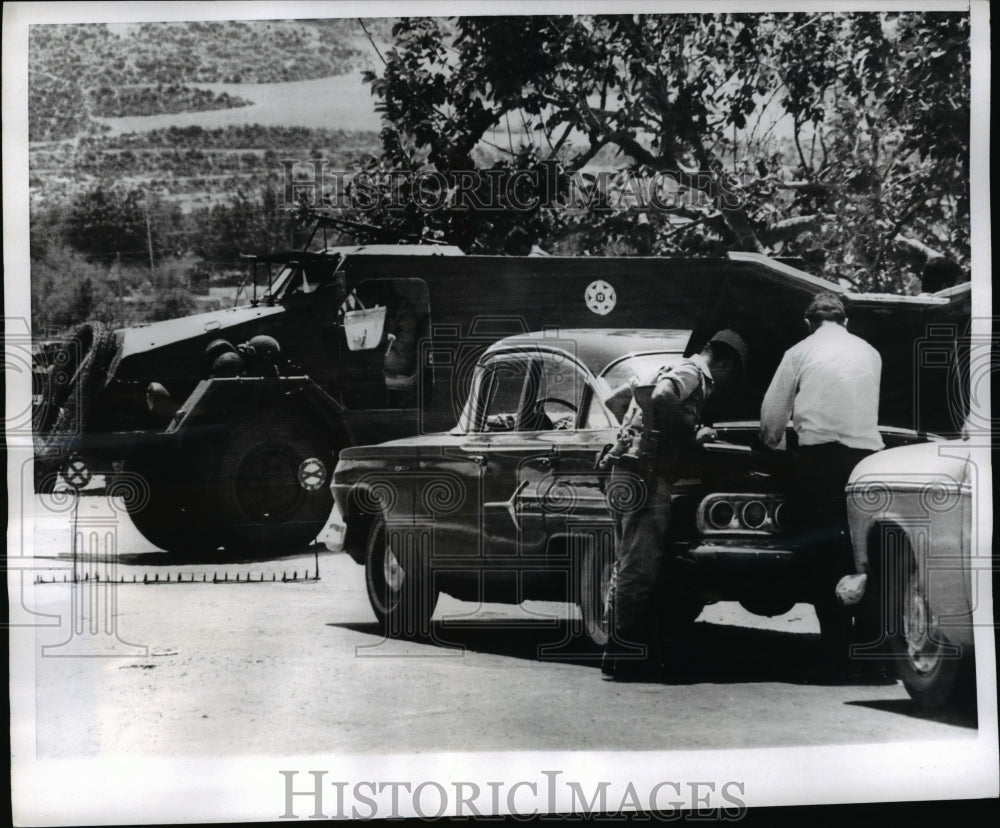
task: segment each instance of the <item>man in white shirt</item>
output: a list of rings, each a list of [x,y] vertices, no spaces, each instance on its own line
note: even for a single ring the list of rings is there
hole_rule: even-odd
[[[848,570],[850,559],[844,490],[851,471],[862,458],[884,447],[877,425],[882,361],[877,351],[864,340],[848,332],[844,304],[835,293],[821,293],[812,300],[804,316],[811,334],[785,353],[762,402],[760,438],[770,448],[785,448],[786,429],[790,418],[798,443],[792,463],[796,496],[793,512],[797,531],[808,534],[816,549],[820,569],[814,601],[825,643],[843,668],[850,639],[850,622],[835,600],[834,586],[839,575]]]
[[[878,412],[881,360],[877,351],[865,341],[847,331],[844,304],[834,293],[823,293],[815,297],[806,312],[806,321],[811,334],[786,352],[764,397],[761,414],[761,439],[771,448],[783,448],[786,428],[791,416],[800,448],[833,444],[869,452],[880,450],[884,446],[878,429]]]

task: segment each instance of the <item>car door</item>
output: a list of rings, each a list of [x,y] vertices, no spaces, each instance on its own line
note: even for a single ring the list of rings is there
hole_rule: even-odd
[[[524,490],[523,479],[533,465],[522,461],[539,455],[538,447],[519,428],[533,370],[531,357],[515,352],[505,352],[489,357],[477,366],[467,403],[458,427],[432,451],[422,453],[422,467],[434,480],[424,499],[432,508],[435,556],[439,566],[466,573],[487,571],[491,566],[509,571],[515,568],[521,550],[542,547],[540,525],[519,515],[520,497]],[[444,476],[455,483],[447,493],[443,486]],[[444,509],[442,497],[449,502]]]
[[[474,391],[479,397],[474,420],[461,445],[463,456],[480,469],[480,535],[478,551],[486,568],[508,571],[533,566],[544,554],[546,540],[540,507],[539,488],[551,469],[551,447],[540,424],[542,415],[538,409],[542,365],[535,352],[515,349],[493,355],[481,369],[481,379]]]
[[[570,371],[559,371],[559,366],[550,365],[546,377],[547,394],[575,400],[576,411],[572,425],[552,431],[549,437],[551,473],[542,483],[540,494],[546,533],[550,540],[557,537],[568,538],[570,543],[550,543],[547,551],[550,567],[558,568],[571,565],[565,558],[572,550],[574,541],[611,531],[612,521],[595,463],[601,450],[616,439],[618,425],[613,415],[604,405],[594,380],[585,369],[577,367]]]

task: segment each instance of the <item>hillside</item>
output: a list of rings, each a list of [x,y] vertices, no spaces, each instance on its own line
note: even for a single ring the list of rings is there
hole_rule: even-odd
[[[192,89],[191,84],[222,83],[276,83],[341,75],[366,65],[370,51],[357,19],[115,24],[32,25],[29,31],[28,57],[29,79],[29,139],[34,142],[71,139],[84,134],[99,134],[104,128],[94,117],[126,114],[137,115],[224,108],[243,105],[239,98]],[[384,32],[388,21],[373,21],[368,30]]]
[[[352,113],[371,104],[369,92],[360,82],[359,70],[370,65],[373,53],[367,34],[385,43],[392,20],[365,20],[366,34],[357,19],[116,24],[33,25],[29,31],[29,193],[31,209],[59,207],[100,184],[150,190],[188,210],[220,201],[241,187],[283,187],[281,159],[325,158],[329,164],[346,164],[378,148],[374,108],[362,119]],[[233,117],[218,118],[225,110],[233,110]]]
[[[357,19],[118,24],[31,25],[28,38],[29,198],[31,253],[32,320],[35,331],[60,332],[85,319],[98,319],[116,325],[166,318],[231,303],[244,272],[239,254],[302,243],[300,225],[285,210],[285,163],[324,159],[330,168],[353,168],[378,149],[378,120],[369,90],[361,81],[360,70],[371,67],[375,52]],[[368,33],[384,46],[392,20],[365,20]]]

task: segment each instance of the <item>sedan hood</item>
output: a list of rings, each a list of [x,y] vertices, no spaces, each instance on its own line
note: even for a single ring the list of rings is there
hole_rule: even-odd
[[[853,469],[849,484],[860,483],[870,480],[875,484],[908,484],[912,486],[925,487],[929,497],[934,494],[930,481],[946,477],[958,484],[968,477],[967,468],[970,458],[970,444],[963,440],[938,441],[903,447],[876,453],[864,459]]]

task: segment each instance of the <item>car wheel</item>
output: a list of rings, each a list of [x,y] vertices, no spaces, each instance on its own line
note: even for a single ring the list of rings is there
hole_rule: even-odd
[[[971,696],[974,689],[974,660],[948,642],[929,603],[925,581],[921,576],[912,557],[907,554],[903,576],[896,595],[896,621],[892,644],[898,674],[911,698],[923,709],[937,709]]]
[[[373,523],[368,536],[365,559],[365,576],[368,599],[379,622],[388,636],[404,638],[423,638],[430,635],[432,617],[440,594],[432,582],[425,561],[420,560],[418,551],[394,542],[384,520],[378,519]]]
[[[204,489],[205,513],[211,515],[218,535],[229,552],[257,558],[272,554],[286,554],[299,550],[315,538],[329,517],[333,505],[329,482],[333,454],[327,441],[313,425],[299,417],[287,417],[275,412],[261,412],[259,418],[236,423],[218,450],[207,454],[200,482]]]
[[[612,576],[614,564],[614,551],[605,545],[599,544],[589,544],[584,556],[579,576],[579,598],[578,603],[581,613],[585,635],[592,642],[599,647],[604,647],[607,643],[612,611]]]

